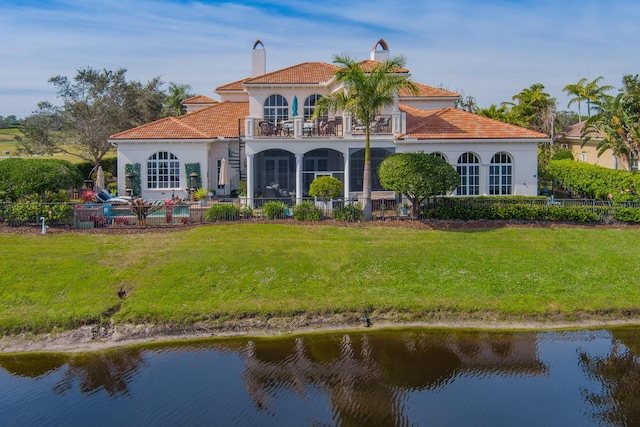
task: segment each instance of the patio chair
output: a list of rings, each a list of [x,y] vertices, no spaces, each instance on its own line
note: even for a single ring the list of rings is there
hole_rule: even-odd
[[[262,136],[269,136],[273,135],[274,131],[273,125],[269,122],[267,121],[263,121],[259,123],[260,130]]]

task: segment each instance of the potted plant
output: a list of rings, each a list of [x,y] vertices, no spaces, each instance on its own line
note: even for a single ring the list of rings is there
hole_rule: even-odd
[[[400,210],[401,215],[405,216],[409,213],[408,212],[409,207],[407,203],[405,203],[401,205]]]
[[[192,196],[193,200],[200,201],[200,204],[204,206],[206,205],[206,201],[208,196],[208,192],[206,189],[202,188],[197,188],[199,189],[194,190],[192,194]]]

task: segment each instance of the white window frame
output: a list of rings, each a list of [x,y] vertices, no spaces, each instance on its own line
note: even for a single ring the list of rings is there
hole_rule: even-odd
[[[511,155],[505,152],[497,152],[492,158],[489,168],[489,195],[509,195],[513,194],[513,161]]]
[[[167,151],[160,151],[155,153],[148,158],[146,170],[147,174],[147,189],[180,189],[180,163],[178,157]]]
[[[474,196],[480,194],[480,163],[479,156],[471,152],[466,152],[459,156],[456,166],[456,170],[460,176],[460,183],[455,193],[460,196]]]

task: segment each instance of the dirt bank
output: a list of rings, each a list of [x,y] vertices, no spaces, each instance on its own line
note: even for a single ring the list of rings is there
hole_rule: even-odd
[[[581,328],[603,328],[607,327],[640,325],[640,313],[586,313],[567,315],[552,315],[535,318],[516,318],[500,317],[491,313],[459,314],[432,313],[418,316],[413,314],[388,312],[369,315],[370,326],[366,326],[365,320],[359,313],[346,313],[327,315],[301,315],[284,318],[253,318],[237,319],[216,323],[199,323],[191,325],[143,325],[117,324],[85,326],[69,331],[59,331],[38,335],[28,333],[0,337],[0,353],[49,352],[72,353],[99,351],[119,347],[143,344],[217,337],[246,336],[267,337],[320,332],[366,330],[416,327],[491,330],[563,330]]]

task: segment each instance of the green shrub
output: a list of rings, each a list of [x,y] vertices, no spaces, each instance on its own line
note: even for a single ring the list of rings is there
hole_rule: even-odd
[[[424,211],[424,217],[434,219],[483,220],[512,220],[545,221],[588,222],[595,222],[601,220],[609,215],[608,208],[600,208],[577,206],[550,206],[540,203],[511,203],[507,201],[500,203],[496,201],[488,202],[487,200],[477,199],[473,201],[462,199],[447,200],[447,204],[433,204]]]
[[[343,192],[343,183],[338,179],[331,176],[321,176],[316,178],[311,182],[309,190],[309,195],[320,199],[325,200],[340,196]]]
[[[293,216],[296,220],[303,221],[317,221],[322,220],[323,216],[322,210],[318,207],[311,201],[304,201],[295,207],[293,212]]]
[[[106,176],[117,176],[117,157],[110,157],[106,158],[103,158],[100,163]],[[84,179],[89,179],[94,166],[92,162],[84,161],[76,164],[82,175]]]
[[[35,194],[40,195],[50,192],[57,192],[61,190],[70,190],[75,187],[80,187],[83,181],[82,176],[76,166],[66,160],[54,159],[32,159],[12,158],[0,161],[0,195],[7,201],[15,201],[23,197]]]
[[[254,214],[253,210],[251,207],[247,206],[244,206],[240,208],[240,213],[241,217],[248,219],[253,218]]]
[[[107,189],[111,194],[116,195],[118,194],[118,183],[116,182],[112,182],[107,185]]]
[[[551,160],[574,160],[572,152],[568,150],[563,150],[556,152],[551,158]]]
[[[363,221],[364,217],[362,209],[362,206],[360,202],[356,202],[355,204],[346,204],[340,207],[333,209],[333,216],[336,220],[347,221]]]
[[[208,209],[205,215],[205,218],[210,221],[232,221],[239,220],[240,216],[241,210],[238,206],[232,204],[224,203],[215,204]]]
[[[556,180],[563,188],[582,197],[604,200],[627,201],[637,200],[640,187],[640,175],[629,171],[611,169],[585,163],[566,160],[549,161],[548,169],[550,176]]]
[[[285,218],[285,210],[289,208],[282,202],[271,201],[267,202],[263,205],[263,212],[266,218],[271,219],[281,219]]]
[[[614,211],[613,217],[616,221],[627,222],[640,223],[640,208],[620,208]]]

